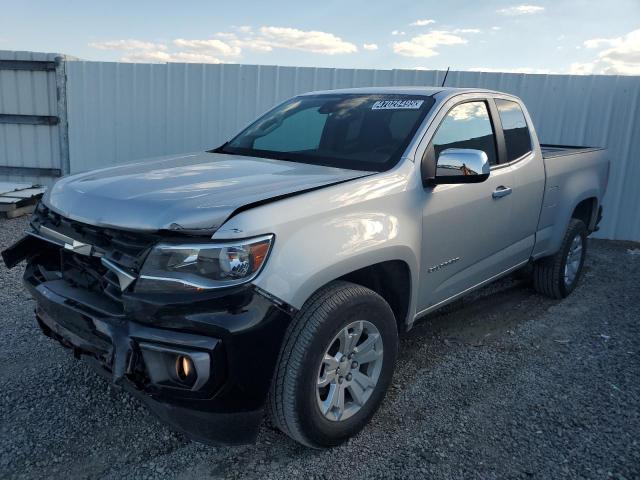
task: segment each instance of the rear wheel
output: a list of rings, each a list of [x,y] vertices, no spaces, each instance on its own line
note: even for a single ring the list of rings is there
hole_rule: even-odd
[[[555,255],[538,260],[533,266],[533,285],[537,291],[552,298],[559,299],[568,296],[575,288],[581,276],[587,248],[587,229],[583,221],[576,219],[572,219],[567,230],[560,249]]]
[[[334,282],[313,295],[297,315],[288,330],[278,363],[270,396],[270,414],[275,424],[290,437],[308,446],[322,448],[338,445],[361,430],[379,407],[391,380],[396,359],[398,338],[395,318],[387,302],[373,291],[361,286],[345,282]]]

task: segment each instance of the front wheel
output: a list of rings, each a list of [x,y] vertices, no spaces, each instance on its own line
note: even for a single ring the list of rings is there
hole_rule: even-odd
[[[382,401],[392,378],[397,352],[398,339],[395,318],[387,302],[372,290],[346,282],[334,282],[315,293],[295,317],[287,332],[276,370],[269,403],[270,415],[277,426],[290,437],[310,447],[323,448],[338,445],[361,430],[375,413]]]

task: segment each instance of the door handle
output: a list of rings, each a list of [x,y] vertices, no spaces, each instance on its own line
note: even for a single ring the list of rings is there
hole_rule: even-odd
[[[492,197],[495,199],[504,197],[512,193],[512,188],[508,187],[500,186],[492,193]]]

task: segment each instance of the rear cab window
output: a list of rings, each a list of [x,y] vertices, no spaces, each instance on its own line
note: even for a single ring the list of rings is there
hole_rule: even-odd
[[[495,102],[502,126],[507,154],[507,161],[511,162],[520,158],[532,151],[531,135],[523,112],[519,104],[513,101],[502,99],[495,99]]]

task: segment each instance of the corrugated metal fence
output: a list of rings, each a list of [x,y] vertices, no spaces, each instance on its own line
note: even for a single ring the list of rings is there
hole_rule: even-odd
[[[65,63],[60,55],[31,52],[0,51],[0,179],[7,181],[46,183],[68,169],[65,89],[66,85],[64,73]]]
[[[222,143],[255,117],[286,98],[305,91],[358,86],[411,85],[441,85],[444,71],[339,69],[221,64],[138,64],[68,61],[66,65],[67,77],[70,170],[76,172],[164,154],[202,150]],[[502,73],[449,72],[446,86],[477,87],[509,92],[520,96],[528,106],[541,139],[545,143],[607,146],[613,161],[608,193],[605,201],[606,213],[599,236],[606,238],[640,240],[640,77],[603,76],[533,75]]]

